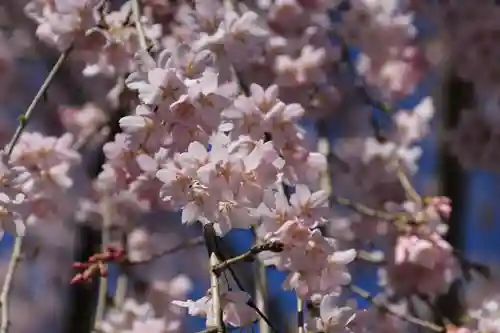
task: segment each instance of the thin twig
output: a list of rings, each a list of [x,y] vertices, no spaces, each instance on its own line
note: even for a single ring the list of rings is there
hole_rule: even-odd
[[[375,218],[391,221],[400,219],[408,215],[404,213],[395,213],[383,211],[376,210],[362,204],[340,196],[333,194],[331,197],[333,202],[339,205],[347,207],[357,212],[362,215]]]
[[[2,290],[0,296],[0,302],[2,307],[1,312],[2,314],[0,330],[1,333],[7,333],[10,324],[9,315],[9,294],[15,271],[16,268],[21,259],[21,252],[23,241],[23,236],[17,236],[14,245],[12,254],[10,259],[6,276],[4,282]]]
[[[407,199],[412,201],[420,205],[422,204],[422,198],[418,193],[411,183],[403,168],[401,161],[398,159],[396,160],[397,166],[397,176],[405,192]]]
[[[72,149],[79,151],[87,146],[95,137],[97,135],[106,131],[108,124],[107,122],[103,122],[99,124],[87,134],[78,138],[72,146]]]
[[[139,0],[130,0],[132,1],[132,5],[133,17],[138,36],[139,43],[142,49],[146,52],[148,52],[148,45],[146,37],[143,26],[141,20],[141,10]]]
[[[101,275],[99,279],[98,301],[94,321],[94,330],[99,330],[102,322],[104,318],[104,314],[106,306],[107,294],[107,278]],[[101,245],[102,251],[104,252],[110,241],[110,228],[112,216],[111,213],[111,208],[109,199],[106,195],[103,199],[102,204],[103,228],[102,226],[101,237],[102,238]]]
[[[267,291],[267,275],[266,266],[257,258],[254,264],[255,290],[255,302],[257,307],[267,316],[268,310],[266,299]],[[263,318],[259,318],[259,333],[270,333],[269,327]],[[258,242],[258,238],[257,233],[255,227],[253,226],[252,231],[256,244]]]
[[[333,166],[335,165],[339,166],[342,172],[349,172],[350,168],[349,164],[345,161],[337,154],[333,151],[330,143],[328,127],[327,126],[327,122],[325,119],[321,119],[316,122],[316,129],[318,137],[317,144],[317,151],[326,157],[327,161],[327,167],[325,171],[321,175],[320,182],[321,189],[325,191],[330,195],[332,192],[332,182],[331,175],[333,171]]]
[[[262,252],[266,251],[277,252],[281,252],[283,249],[283,244],[278,242],[268,242],[270,243],[258,244],[252,246],[249,250],[242,254],[219,263],[212,268],[212,271],[217,274],[219,274],[231,265],[241,261],[252,261],[255,259],[256,255]]]
[[[186,242],[165,250],[161,252],[154,254],[150,257],[146,259],[138,261],[125,261],[124,264],[130,266],[134,266],[146,264],[150,263],[167,255],[174,254],[183,250],[190,248],[199,246],[204,244],[204,237],[200,236]]]
[[[325,171],[321,173],[320,184],[321,189],[331,195],[332,191],[332,181],[330,175],[332,168],[331,163],[328,163]],[[331,158],[331,153],[330,144],[327,137],[320,136],[318,140],[317,147],[318,152],[325,156],[327,158],[327,162],[330,162]],[[318,123],[317,127],[318,135],[320,135],[320,131],[318,127],[320,127]]]
[[[366,300],[379,309],[388,313],[398,318],[399,319],[420,327],[426,328],[436,332],[443,332],[446,330],[442,327],[434,323],[412,316],[401,313],[393,309],[387,304],[381,300],[377,300],[367,291],[357,286],[353,285],[348,285],[349,290]]]
[[[59,57],[56,63],[53,67],[49,73],[30,104],[25,112],[19,118],[19,124],[12,138],[7,146],[7,155],[10,156],[16,144],[25,128],[33,113],[37,105],[46,93],[55,76],[65,61],[68,57],[73,47],[71,46],[63,52]]]
[[[127,294],[128,286],[128,276],[127,272],[128,268],[126,265],[120,265],[120,272],[117,281],[117,285],[114,298],[114,304],[117,308],[121,308],[123,305]],[[126,251],[127,251],[127,234],[123,230],[121,233],[121,247]]]
[[[304,308],[303,301],[298,295],[297,297],[297,321],[298,333],[305,333],[304,320]]]

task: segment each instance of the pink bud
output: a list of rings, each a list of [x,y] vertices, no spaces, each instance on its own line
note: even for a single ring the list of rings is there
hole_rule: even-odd
[[[447,220],[448,220],[451,214],[452,210],[451,199],[447,197],[443,196],[437,196],[429,198],[429,205],[431,205],[441,217],[442,219]]]

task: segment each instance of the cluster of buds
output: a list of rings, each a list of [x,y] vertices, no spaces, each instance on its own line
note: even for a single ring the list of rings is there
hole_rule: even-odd
[[[94,276],[106,277],[108,272],[108,268],[107,264],[114,262],[122,262],[125,257],[125,249],[113,246],[107,246],[103,252],[92,255],[86,262],[74,262],[73,265],[74,268],[84,270],[81,272],[76,274],[71,281],[71,284],[82,282],[91,282]]]

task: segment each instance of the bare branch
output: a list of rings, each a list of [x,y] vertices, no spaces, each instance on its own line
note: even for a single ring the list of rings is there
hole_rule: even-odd
[[[125,301],[127,295],[128,287],[129,282],[128,267],[122,266],[117,281],[117,285],[114,298],[114,306],[118,308],[122,307]],[[120,247],[124,249],[126,257],[127,253],[127,247],[128,241],[126,232],[122,231],[121,234],[121,243]]]
[[[146,53],[148,50],[148,45],[146,37],[144,30],[144,28],[141,21],[141,10],[139,0],[129,0],[133,3],[132,4],[133,17],[138,36],[140,46]]]
[[[0,329],[0,333],[7,333],[10,323],[9,316],[9,297],[10,289],[13,279],[16,268],[21,259],[21,252],[23,240],[23,237],[17,236],[15,241],[13,250],[8,267],[8,269],[0,296],[1,311],[2,315]]]
[[[262,252],[266,251],[277,252],[281,252],[283,249],[283,244],[279,242],[270,242],[268,243],[260,244],[252,246],[249,250],[242,254],[232,258],[226,260],[218,264],[212,268],[212,271],[217,274],[219,274],[231,265],[241,261],[251,261],[255,260],[256,255]]]
[[[59,57],[56,63],[51,70],[44,81],[42,85],[35,96],[25,112],[19,118],[19,124],[12,138],[8,144],[6,149],[8,157],[11,155],[14,148],[22,133],[25,129],[37,105],[46,93],[55,76],[66,60],[71,52],[73,46],[71,46],[63,52]]]
[[[94,322],[94,330],[99,330],[101,323],[104,318],[104,314],[106,306],[107,294],[107,278],[104,276],[100,276],[99,281],[98,301],[96,311]],[[102,201],[102,205],[103,225],[101,233],[102,241],[101,246],[103,253],[110,241],[110,232],[109,228],[111,224],[111,206],[109,200],[109,198],[105,196]]]

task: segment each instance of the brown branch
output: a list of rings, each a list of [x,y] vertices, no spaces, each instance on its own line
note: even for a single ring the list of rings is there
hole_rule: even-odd
[[[241,261],[252,261],[255,259],[256,255],[264,251],[279,252],[283,251],[284,244],[278,242],[270,242],[268,243],[260,244],[252,246],[249,250],[242,254],[232,258],[226,260],[213,267],[213,272],[219,274],[231,265]]]

